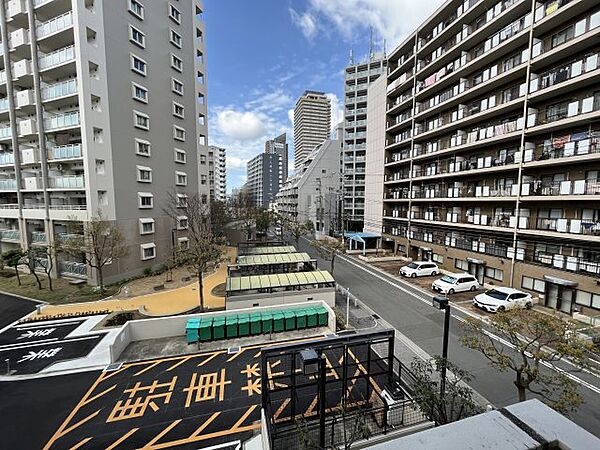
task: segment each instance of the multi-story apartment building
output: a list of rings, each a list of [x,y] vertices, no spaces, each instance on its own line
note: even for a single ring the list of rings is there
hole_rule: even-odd
[[[416,259],[433,259],[446,269],[471,272],[482,282],[514,286],[540,294],[545,305],[570,314],[575,308],[600,308],[600,3],[587,0],[563,0],[541,1],[519,0],[478,1],[449,0],[388,56],[383,236],[394,239],[395,249]]]
[[[278,154],[280,158],[279,181],[279,185],[282,186],[287,179],[288,175],[288,149],[287,138],[286,133],[284,133],[271,140],[265,141],[265,153],[270,154]]]
[[[174,239],[185,240],[185,217],[175,223],[163,211],[169,191],[183,204],[187,196],[200,192],[204,199],[208,198],[206,155],[207,124],[202,5],[199,0],[130,0],[117,2],[106,0],[14,0],[2,2],[0,9],[1,48],[0,63],[0,242],[3,251],[11,248],[53,244],[57,237],[68,239],[69,223],[82,223],[97,215],[114,222],[123,231],[129,250],[128,256],[105,267],[105,281],[112,281],[140,273],[146,268],[157,266],[171,253]],[[86,277],[93,283],[96,276],[77,258],[58,255],[58,274]]]
[[[267,209],[274,200],[276,195],[279,191],[280,186],[279,182],[280,162],[280,156],[276,153],[266,154],[268,153],[262,153],[251,159],[247,164],[247,179],[244,188],[254,206],[258,208],[263,208]]]
[[[362,231],[364,224],[365,200],[365,179],[367,139],[367,90],[369,85],[385,73],[386,63],[384,54],[372,54],[367,62],[356,64],[351,64],[345,69],[344,134],[342,153],[342,169],[344,176],[344,217],[346,230],[353,231]]]
[[[316,146],[329,139],[331,126],[331,103],[329,98],[322,92],[306,90],[303,94],[297,101],[294,110],[294,167],[297,171],[302,166],[304,161],[307,156]]]
[[[213,200],[224,202],[226,201],[226,149],[224,148],[213,146],[208,146],[208,161],[209,171],[208,175],[209,181],[209,191],[210,199]]]

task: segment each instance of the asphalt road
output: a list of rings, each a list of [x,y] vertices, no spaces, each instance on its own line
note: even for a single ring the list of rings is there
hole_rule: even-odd
[[[29,313],[35,310],[37,303],[32,301],[6,294],[0,294],[0,329],[4,328]]]
[[[381,317],[431,355],[441,354],[443,331],[443,313],[416,297],[424,295],[412,289],[409,285],[401,284],[403,290],[339,257],[336,259],[334,277],[339,284],[347,288]],[[448,359],[460,367],[469,371],[476,379],[470,385],[497,407],[501,407],[518,402],[516,389],[513,384],[513,372],[501,373],[490,367],[487,361],[480,353],[463,347],[460,343],[460,322],[452,317],[450,326]],[[584,396],[585,402],[577,411],[571,415],[571,419],[591,432],[600,437],[600,395],[582,385],[579,392]],[[306,251],[318,260],[319,269],[330,270],[330,261],[323,260],[304,238],[300,240],[299,251]],[[600,387],[600,380],[585,374],[582,378]],[[381,274],[382,278],[395,284],[399,281]]]

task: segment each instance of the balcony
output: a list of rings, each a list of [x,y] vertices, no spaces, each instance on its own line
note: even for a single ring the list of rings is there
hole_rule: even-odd
[[[68,11],[68,12],[61,15],[55,17],[47,21],[37,25],[36,30],[37,38],[41,39],[54,34],[65,29],[70,28],[73,24],[73,16],[72,11]]]
[[[4,152],[0,153],[0,165],[14,165],[14,154],[11,152]]]
[[[473,199],[482,200],[496,198],[508,198],[516,196],[516,184],[507,186],[481,185],[477,186],[473,185],[465,186],[447,186],[443,184],[424,188],[414,187],[411,193],[411,198],[416,200],[431,199]]]
[[[45,119],[44,123],[46,131],[52,131],[75,127],[80,126],[80,116],[78,111],[75,111],[53,116]]]
[[[81,189],[85,187],[84,179],[84,175],[64,175],[66,176],[52,177],[49,178],[49,188],[54,189]]]
[[[535,22],[537,22],[548,16],[554,14],[558,10],[568,4],[574,0],[550,0],[536,7],[535,12]]]
[[[17,184],[15,179],[0,179],[0,191],[9,191],[16,190],[17,188]]]
[[[59,273],[62,275],[80,277],[84,278],[87,277],[87,268],[86,264],[77,262],[69,261],[59,261],[58,266]]]
[[[71,79],[54,84],[46,86],[42,89],[42,100],[46,101],[73,95],[77,93],[77,79]]]
[[[530,82],[530,92],[533,93],[561,84],[596,70],[599,66],[599,52],[594,52],[568,63],[560,65],[533,77]]]
[[[74,60],[75,58],[75,49],[73,45],[71,45],[47,54],[42,54],[39,58],[39,67],[40,71],[52,68]]]
[[[71,159],[78,158],[82,158],[82,149],[81,144],[69,144],[67,145],[57,146],[50,149],[48,157],[51,160]]]
[[[16,241],[20,241],[20,234],[19,230],[0,230],[0,239],[3,240]]]
[[[521,187],[521,194],[524,198],[522,199],[527,201],[527,197],[548,197],[571,196],[579,196],[583,199],[587,196],[596,196],[600,195],[600,181],[595,180],[572,180],[548,182],[537,180],[523,183]]]
[[[7,112],[9,109],[9,102],[7,98],[2,98],[4,99],[0,99],[0,113],[5,112]]]
[[[31,234],[31,242],[35,244],[45,244],[47,243],[46,234],[45,232],[41,231],[32,231]]]
[[[588,236],[600,237],[600,220],[594,220],[572,219],[564,218],[539,218],[528,228],[530,229],[574,234]]]
[[[528,116],[528,128],[552,124],[556,126],[555,122],[565,120],[565,123],[571,123],[567,119],[574,119],[578,116],[595,112],[600,111],[600,91],[584,94],[579,98],[574,98],[570,100],[549,105],[539,112],[535,109],[530,109]],[[544,130],[549,127],[543,127]]]
[[[530,263],[537,264],[561,270],[596,276],[600,275],[600,253],[586,250],[573,249],[573,253],[585,253],[585,256],[573,255],[566,255],[558,253],[550,252],[543,250],[536,249],[529,251],[525,254],[525,260]]]
[[[12,130],[10,126],[6,126],[8,127],[0,127],[0,140],[7,139],[11,139],[12,135]]]
[[[525,148],[524,155],[524,163],[535,161],[550,161],[558,159],[580,157],[578,156],[595,155],[600,153],[600,132],[595,131],[589,132],[574,133],[564,137],[560,137],[545,140],[544,143],[537,145],[532,148]]]

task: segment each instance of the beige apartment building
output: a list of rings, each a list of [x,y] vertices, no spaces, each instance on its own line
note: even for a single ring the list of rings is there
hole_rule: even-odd
[[[331,123],[331,102],[324,92],[320,92],[307,90],[298,99],[295,105],[294,114],[294,169],[299,170],[303,165],[305,159],[313,150],[316,146],[321,144],[330,137]]]
[[[432,259],[446,270],[471,272],[482,282],[515,287],[539,294],[544,305],[569,313],[579,308],[600,308],[600,3],[592,0],[559,0],[543,1],[521,0],[449,0],[388,56],[383,227],[384,241],[397,252],[418,259]]]
[[[199,0],[6,0],[0,6],[0,246],[2,251],[21,247],[53,245],[57,238],[70,239],[71,223],[81,224],[100,213],[107,219],[115,222],[125,236],[130,255],[105,267],[105,280],[109,282],[139,274],[145,269],[159,267],[178,243],[185,245],[186,218],[171,219],[163,211],[171,191],[183,207],[188,196],[199,193],[208,203],[207,128],[203,7]],[[78,257],[57,254],[57,274],[94,280],[95,276]]]

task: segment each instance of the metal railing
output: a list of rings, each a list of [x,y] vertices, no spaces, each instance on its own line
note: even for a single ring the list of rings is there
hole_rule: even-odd
[[[64,175],[66,176],[54,177],[49,177],[49,188],[63,188],[67,189],[74,188],[84,188],[84,175]]]
[[[32,231],[31,234],[31,242],[36,243],[46,243],[46,234],[45,232],[37,231]]]
[[[70,144],[66,145],[58,146],[51,148],[49,159],[64,159],[77,158],[82,157],[82,149],[81,144]]]
[[[74,45],[71,45],[47,54],[42,54],[39,58],[39,66],[40,70],[42,70],[56,66],[71,61],[75,59],[75,50]]]
[[[17,188],[17,184],[15,179],[2,179],[4,180],[0,180],[0,190],[14,190]]]
[[[87,277],[87,268],[86,264],[77,262],[69,261],[59,261],[58,265],[59,273],[63,274],[72,275],[80,277]]]
[[[20,231],[18,230],[0,230],[0,239],[11,240],[19,241],[20,239]]]
[[[37,24],[36,30],[37,38],[40,39],[64,29],[65,29],[73,25],[73,16],[72,11],[67,11],[69,12],[64,13],[38,25]]]
[[[77,126],[80,124],[80,116],[78,111],[75,111],[53,116],[45,119],[45,128],[48,130],[53,130]]]
[[[46,86],[42,90],[42,100],[49,100],[77,93],[77,79],[72,79]]]

